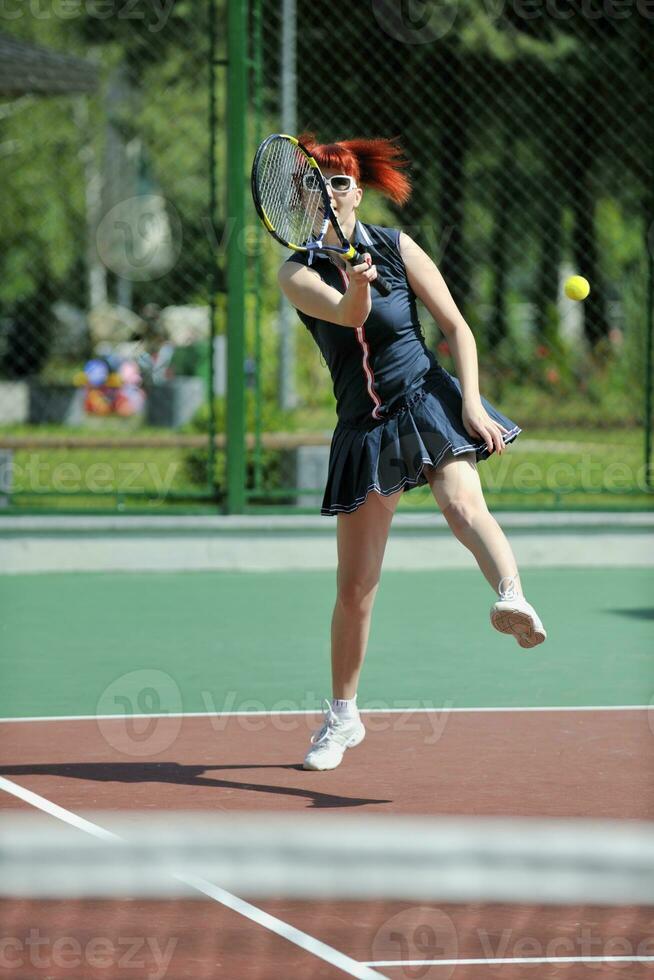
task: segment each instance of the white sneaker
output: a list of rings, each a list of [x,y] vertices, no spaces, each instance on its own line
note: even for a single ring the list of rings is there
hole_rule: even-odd
[[[514,635],[520,646],[524,648],[532,648],[543,642],[547,636],[546,630],[534,609],[523,597],[516,592],[514,577],[506,577],[500,582],[498,591],[499,597],[490,610],[490,620],[494,628],[500,632]]]
[[[303,769],[320,771],[334,769],[340,764],[346,749],[360,744],[365,736],[365,729],[358,716],[355,720],[341,720],[333,710],[329,701],[325,700],[325,719],[322,727],[311,738],[312,746],[307,754],[303,764]]]

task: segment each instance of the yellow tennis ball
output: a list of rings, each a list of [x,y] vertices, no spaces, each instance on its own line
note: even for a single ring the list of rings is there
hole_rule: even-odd
[[[589,283],[584,277],[577,275],[573,275],[568,278],[565,283],[564,288],[565,293],[568,298],[575,301],[579,301],[583,300],[589,295],[590,289]]]

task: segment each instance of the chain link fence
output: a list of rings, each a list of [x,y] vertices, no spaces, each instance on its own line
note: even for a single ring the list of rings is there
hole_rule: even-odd
[[[654,9],[637,0],[526,0],[495,4],[458,0],[365,0],[353,6],[274,0],[205,0],[195,3],[14,3],[0,9],[0,208],[0,502],[15,508],[214,507],[223,500],[226,478],[226,335],[239,326],[228,322],[226,242],[238,232],[247,263],[245,363],[234,370],[232,384],[242,387],[246,420],[245,500],[249,509],[289,507],[318,512],[335,414],[329,374],[309,333],[280,297],[275,272],[285,256],[260,228],[251,208],[244,229],[235,229],[227,210],[227,21],[234,12],[247,13],[248,97],[231,110],[246,116],[248,139],[243,184],[257,143],[271,131],[313,131],[321,141],[358,136],[399,137],[412,163],[413,196],[401,210],[367,191],[359,214],[363,221],[401,226],[433,256],[477,340],[481,393],[524,428],[510,452],[479,467],[492,506],[642,506],[651,502],[651,343],[654,231]],[[425,338],[446,370],[457,373],[446,340],[425,309],[421,312]],[[561,285],[572,272],[588,278],[592,292],[583,304],[566,299]],[[406,496],[402,506],[431,505],[419,488]]]
[[[479,4],[471,0],[428,2],[369,0],[342,10],[336,5],[254,0],[251,8],[253,147],[261,136],[273,131],[314,132],[321,143],[358,136],[399,137],[412,163],[413,196],[401,210],[367,190],[358,215],[363,221],[400,226],[433,256],[477,340],[481,392],[524,429],[510,452],[479,467],[492,506],[641,506],[648,502],[651,483],[646,463],[651,457],[651,357],[647,364],[651,320],[654,160],[654,12],[649,4],[597,2]],[[271,356],[259,357],[262,431],[275,427],[320,433],[323,444],[290,451],[287,469],[257,467],[260,486],[283,498],[288,486],[277,486],[280,475],[310,492],[293,499],[316,510],[326,471],[329,438],[335,419],[330,379],[309,333],[279,301],[274,272],[285,256],[273,243],[262,241],[252,262],[253,301],[258,305],[249,350],[268,342]],[[445,337],[424,308],[421,318],[427,342],[447,371],[457,372]],[[571,273],[587,277],[592,291],[584,303],[568,300],[562,286]],[[406,505],[430,505],[428,491],[416,490],[403,498]]]
[[[217,11],[214,4],[32,4],[3,4],[0,28],[0,150],[6,178],[0,184],[0,205],[3,215],[0,252],[0,427],[3,500],[17,507],[127,508],[216,501],[216,448],[225,437],[210,438],[217,424],[210,388],[220,397],[225,389],[225,327],[220,296],[218,197],[213,182],[221,169],[221,148],[214,138],[224,121],[224,99],[219,98]]]

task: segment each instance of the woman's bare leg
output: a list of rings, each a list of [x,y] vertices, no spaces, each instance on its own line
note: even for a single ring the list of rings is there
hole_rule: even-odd
[[[497,521],[489,512],[484,498],[474,453],[468,452],[455,457],[451,455],[436,468],[426,466],[425,471],[433,495],[455,536],[472,552],[482,572],[496,593],[503,578],[514,578],[514,587],[518,594],[523,595],[515,557],[506,536]]]
[[[352,699],[355,695],[368,641],[373,604],[378,587],[384,553],[393,516],[402,491],[388,496],[383,496],[374,491],[369,493],[367,501],[351,514],[339,514],[337,518],[337,549],[338,553],[337,596],[332,618],[331,633],[333,697],[339,699]]]

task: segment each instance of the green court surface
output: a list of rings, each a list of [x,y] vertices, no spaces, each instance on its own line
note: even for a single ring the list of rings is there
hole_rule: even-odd
[[[1,717],[82,715],[165,711],[314,710],[329,693],[329,629],[335,589],[334,572],[239,573],[215,572],[4,575],[0,581]],[[546,569],[523,570],[523,587],[548,628],[548,642],[532,651],[522,650],[511,637],[494,633],[487,618],[494,595],[478,570],[390,571],[383,573],[359,696],[361,707],[492,707],[602,705],[647,705],[654,695],[652,570],[648,568]]]

